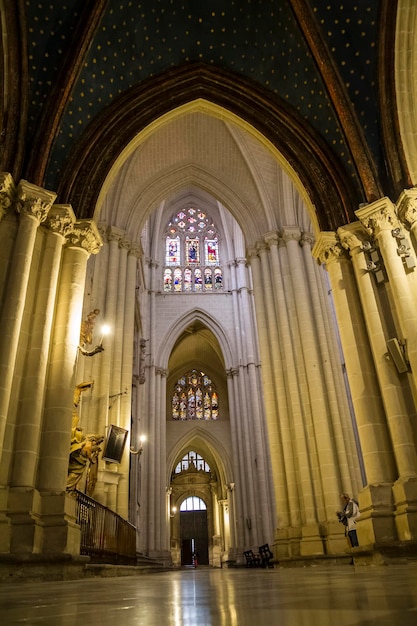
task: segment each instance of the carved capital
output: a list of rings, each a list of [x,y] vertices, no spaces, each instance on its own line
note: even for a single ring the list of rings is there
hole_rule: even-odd
[[[130,248],[130,240],[127,238],[123,236],[119,241],[119,248],[125,250],[129,250]]]
[[[68,234],[66,238],[67,240],[66,247],[79,247],[85,250],[90,254],[97,254],[100,250],[102,245],[102,240],[98,228],[92,220],[81,220],[75,222],[72,232]]]
[[[358,252],[364,250],[364,244],[370,246],[369,237],[360,221],[355,223],[349,224],[339,228],[337,232],[342,246],[347,250],[351,252],[356,251]]]
[[[72,232],[76,219],[71,205],[62,205],[54,204],[49,211],[45,222],[45,226],[54,233],[59,234],[65,237]]]
[[[142,246],[140,242],[135,242],[137,243],[131,243],[129,249],[129,253],[128,251],[129,256],[134,256],[138,259],[142,258],[143,254],[143,250]]]
[[[401,226],[401,225],[395,211],[395,205],[386,197],[385,197],[354,212],[363,225],[368,233],[376,236],[383,231],[390,230]]]
[[[307,245],[312,249],[315,241],[314,235],[311,233],[303,232],[301,235],[300,241],[300,245],[303,247]]]
[[[322,264],[326,264],[327,265],[333,261],[337,261],[341,258],[348,258],[346,253],[336,235],[334,232],[321,232],[319,235],[312,251],[312,255]]]
[[[301,238],[301,230],[297,227],[288,227],[283,229],[282,234],[282,239],[286,244],[291,241],[294,241],[299,242]]]
[[[57,195],[58,194],[46,190],[21,179],[17,189],[17,198],[16,209],[19,214],[31,216],[37,219],[41,223],[45,221],[48,213]]]
[[[276,246],[278,246],[280,237],[278,232],[271,232],[270,233],[266,233],[264,236],[264,240],[267,246],[270,248],[275,245]]]
[[[115,241],[119,244],[121,243],[120,242],[124,236],[124,231],[113,226],[109,226],[107,230],[107,238],[109,242],[111,242]]]
[[[14,183],[13,178],[10,173],[4,172],[0,172],[0,221],[5,215],[10,207],[14,203],[16,195],[16,189]]]
[[[399,219],[411,229],[417,225],[417,190],[415,187],[414,189],[406,190],[402,193],[397,203],[397,211]]]

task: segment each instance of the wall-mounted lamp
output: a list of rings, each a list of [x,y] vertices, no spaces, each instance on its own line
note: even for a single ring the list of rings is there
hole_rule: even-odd
[[[171,518],[175,517],[177,510],[177,506],[176,508],[175,506],[171,508],[170,516]]]
[[[140,442],[139,449],[136,450],[135,448],[131,446],[130,449],[130,453],[134,455],[141,455],[143,451],[143,444],[146,440],[146,436],[142,435],[139,440]]]

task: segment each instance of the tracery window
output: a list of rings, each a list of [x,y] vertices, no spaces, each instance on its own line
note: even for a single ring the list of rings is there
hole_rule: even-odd
[[[213,223],[203,211],[190,207],[175,214],[169,223],[165,237],[165,259],[163,279],[164,292],[187,292],[191,293],[200,292],[209,293],[223,288],[223,276],[219,256],[219,243],[216,229]]]
[[[187,420],[217,420],[219,416],[218,395],[215,387],[211,380],[204,372],[194,369],[189,371],[179,378],[174,388],[172,396],[172,419],[184,421]]]
[[[194,451],[190,450],[184,456],[175,468],[174,473],[175,474],[181,473],[183,471],[187,471],[190,467],[194,466],[197,470],[201,471],[210,472],[210,468],[208,464],[203,457]]]

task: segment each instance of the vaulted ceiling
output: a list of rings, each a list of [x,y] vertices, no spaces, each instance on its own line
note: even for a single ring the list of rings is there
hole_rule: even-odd
[[[58,192],[58,203],[70,202],[78,216],[91,216],[107,177],[125,149],[151,125],[178,108],[201,99],[236,117],[262,136],[281,156],[307,193],[321,229],[330,230],[353,219],[358,205],[401,190],[410,183],[400,144],[392,139],[391,130],[397,127],[393,74],[396,0],[370,0],[330,3],[326,0],[200,0],[117,0],[18,0],[0,3],[2,22],[2,55],[4,80],[1,104],[3,121],[1,169]],[[154,158],[164,159],[162,152]]]

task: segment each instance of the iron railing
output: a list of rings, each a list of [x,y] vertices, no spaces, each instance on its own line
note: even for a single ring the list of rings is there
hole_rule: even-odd
[[[90,556],[92,562],[129,565],[136,565],[136,528],[120,516],[82,492],[76,491],[75,494],[77,503],[76,508],[77,521],[81,529],[81,543],[80,554]]]

